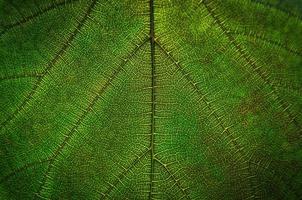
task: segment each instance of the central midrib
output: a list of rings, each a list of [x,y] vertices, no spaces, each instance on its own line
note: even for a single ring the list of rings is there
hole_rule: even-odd
[[[150,10],[150,38],[151,58],[151,108],[151,124],[150,145],[150,151],[151,156],[150,161],[151,159],[150,180],[150,186],[149,199],[152,199],[153,195],[153,191],[154,173],[154,166],[155,162],[154,157],[154,143],[155,123],[155,109],[156,103],[155,105],[156,99],[156,95],[155,97],[156,92],[155,90],[156,84],[156,80],[155,73],[156,75],[155,66],[155,42],[154,21],[154,0],[150,0],[149,4]]]

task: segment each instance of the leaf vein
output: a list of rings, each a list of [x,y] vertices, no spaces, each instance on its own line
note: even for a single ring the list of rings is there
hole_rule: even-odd
[[[43,75],[42,74],[36,73],[30,73],[26,74],[19,74],[6,76],[0,77],[0,81],[9,80],[19,79],[26,78],[39,78]]]
[[[7,181],[12,177],[26,170],[36,166],[40,164],[43,164],[50,161],[49,159],[44,159],[42,160],[36,161],[26,164],[25,165],[21,167],[16,169],[2,178],[0,179],[0,183]]]
[[[290,12],[277,6],[274,6],[274,5],[267,2],[262,2],[258,0],[249,0],[255,4],[262,5],[262,6],[267,8],[270,9],[274,9],[279,11],[287,15],[289,16],[287,17],[291,17],[296,19],[300,21],[302,21],[301,16],[298,15],[292,12]]]
[[[256,62],[252,60],[252,56],[247,53],[248,52],[244,50],[239,43],[237,43],[231,32],[223,23],[219,17],[214,11],[214,10],[207,1],[201,1],[201,2],[205,7],[215,22],[222,31],[223,33],[234,47],[236,50],[240,55],[240,59],[242,59],[243,58],[246,63],[252,67],[254,73],[260,77],[264,82],[267,86],[268,85],[273,94],[277,97],[276,98],[277,103],[279,103],[283,110],[283,113],[286,114],[289,119],[289,123],[293,123],[299,130],[299,131],[302,136],[302,127],[298,121],[297,122],[296,116],[293,115],[288,108],[289,104],[284,101],[279,94],[276,89],[276,87],[274,83],[270,81],[269,75],[266,74]]]
[[[112,75],[108,78],[106,82],[100,89],[86,108],[75,123],[67,135],[64,137],[63,142],[61,142],[54,152],[50,158],[51,161],[48,166],[48,169],[44,175],[42,182],[37,193],[39,197],[40,196],[42,196],[40,194],[45,184],[46,184],[47,178],[49,176],[50,172],[54,165],[53,165],[57,158],[61,153],[71,139],[74,135],[74,134],[85,119],[88,114],[90,113],[97,102],[108,88],[111,84],[111,83],[120,73],[128,62],[136,53],[148,40],[144,40],[141,44],[136,46],[136,47],[130,54],[127,58],[123,60],[119,66],[113,71]]]
[[[249,34],[244,32],[232,31],[234,32],[230,32],[230,34],[238,35],[242,35],[243,36],[252,38],[257,39],[270,44],[281,48],[297,56],[302,56],[302,54],[301,52],[297,50],[287,46],[277,41],[272,40],[265,37],[265,36],[254,34],[256,33],[249,33]]]
[[[162,161],[155,157],[154,160],[160,164],[165,170],[173,180],[179,189],[185,196],[188,199],[190,199],[190,197],[187,191],[188,188],[183,188],[179,180],[180,179],[177,179],[174,173],[173,174],[169,168],[168,167],[166,163],[165,165]]]
[[[56,2],[52,4],[47,7],[41,9],[35,13],[32,14],[28,16],[22,17],[24,18],[20,20],[12,23],[10,24],[4,25],[4,30],[3,30],[0,32],[0,36],[6,33],[10,30],[14,28],[22,25],[38,17],[43,14],[44,14],[61,6],[78,1],[79,0],[62,0],[64,1]]]
[[[155,168],[154,167],[154,156],[155,148],[154,144],[155,138],[155,125],[156,105],[156,77],[155,56],[155,40],[154,19],[154,2],[155,1],[151,0],[149,1],[150,17],[150,48],[151,54],[150,58],[151,68],[151,114],[150,137],[150,150],[151,148],[150,159],[151,163],[150,168],[150,183],[149,196],[149,200],[153,199],[154,175]]]
[[[113,184],[110,184],[109,188],[104,192],[101,193],[101,195],[100,199],[106,199],[108,196],[112,191],[126,176],[133,168],[134,167],[139,163],[141,159],[145,157],[147,153],[148,153],[152,150],[151,149],[147,149],[147,150],[143,152],[140,156],[138,156],[131,162],[129,166],[122,171],[117,177]]]
[[[62,60],[62,55],[67,51],[71,44],[74,40],[87,20],[89,15],[90,15],[98,0],[94,0],[90,5],[86,11],[83,18],[79,22],[74,30],[69,36],[60,50],[56,53],[54,57],[47,65],[47,66],[35,83],[32,89],[29,93],[25,98],[24,100],[13,113],[12,115],[8,117],[5,121],[1,123],[1,127],[0,130],[1,130],[10,122],[18,116],[18,115],[25,107],[30,101],[36,93],[38,89],[44,78],[48,75],[50,71],[61,58]]]

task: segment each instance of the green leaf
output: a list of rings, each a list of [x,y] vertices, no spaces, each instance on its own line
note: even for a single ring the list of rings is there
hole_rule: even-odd
[[[122,0],[118,1],[82,0],[0,0],[0,124],[0,199],[207,199],[300,199],[302,194],[302,37],[301,0],[296,0],[296,5],[280,1],[260,0]]]

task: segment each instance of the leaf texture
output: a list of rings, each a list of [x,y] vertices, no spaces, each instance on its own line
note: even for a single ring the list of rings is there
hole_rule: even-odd
[[[243,0],[123,0],[119,1],[83,0],[0,0],[0,110],[0,199],[231,199],[301,199],[302,193],[302,31],[301,1]]]

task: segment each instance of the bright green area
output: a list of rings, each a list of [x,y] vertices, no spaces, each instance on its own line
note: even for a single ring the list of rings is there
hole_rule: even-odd
[[[6,200],[25,199],[227,199],[280,199],[299,200],[302,194],[302,37],[301,0],[292,1],[254,0],[155,0],[150,2],[145,0],[58,0],[54,1],[46,0],[0,0],[0,199]]]

